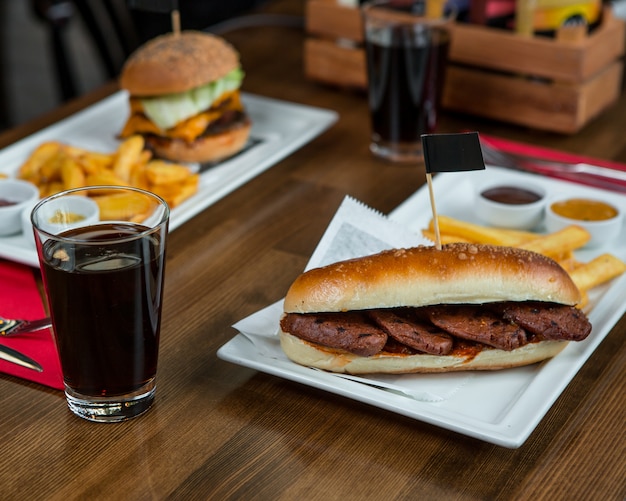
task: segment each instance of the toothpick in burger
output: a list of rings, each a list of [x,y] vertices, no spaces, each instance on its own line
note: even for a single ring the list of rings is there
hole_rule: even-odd
[[[216,162],[231,156],[243,149],[249,137],[251,123],[240,97],[240,87],[244,76],[237,51],[223,38],[203,32],[190,30],[158,36],[140,47],[128,58],[120,75],[120,86],[128,91],[130,96],[130,115],[120,134],[122,139],[138,133],[144,137],[147,145],[159,157],[178,162]]]

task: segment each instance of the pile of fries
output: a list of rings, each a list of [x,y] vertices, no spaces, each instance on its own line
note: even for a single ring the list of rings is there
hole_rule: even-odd
[[[18,177],[31,182],[38,186],[41,198],[69,189],[100,185],[131,186],[144,189],[160,196],[173,208],[197,192],[200,175],[192,173],[188,166],[176,164],[153,158],[151,152],[145,148],[144,138],[137,135],[128,138],[121,143],[116,151],[109,153],[100,153],[53,141],[45,142],[38,146],[19,169]],[[98,197],[101,219],[115,219],[120,204],[104,197]],[[88,196],[90,190],[85,190]]]
[[[558,262],[570,275],[582,294],[583,300],[579,307],[583,307],[589,302],[588,291],[615,278],[626,271],[626,263],[609,253],[602,254],[588,262],[584,263],[576,259],[574,251],[584,246],[590,239],[589,233],[580,226],[569,226],[557,232],[545,234],[477,225],[446,216],[441,215],[437,217],[441,244],[461,242],[509,246],[530,250],[550,257]],[[428,227],[422,230],[423,235],[434,243],[436,239],[433,219]]]

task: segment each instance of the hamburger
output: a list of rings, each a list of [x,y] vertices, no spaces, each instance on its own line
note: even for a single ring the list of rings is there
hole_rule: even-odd
[[[296,279],[286,294],[279,335],[282,349],[291,360],[299,364],[334,372],[357,374],[384,373],[448,372],[466,370],[496,370],[532,364],[555,356],[571,341],[581,341],[591,333],[591,325],[584,313],[574,306],[580,301],[580,292],[567,273],[558,263],[540,254],[515,248],[470,244],[447,244],[439,250],[431,246],[392,250],[309,270]]]
[[[251,122],[242,103],[239,90],[244,76],[237,51],[221,37],[198,31],[184,31],[159,36],[147,42],[130,55],[120,74],[120,86],[128,91],[130,98],[130,114],[120,134],[122,138],[137,134],[144,136],[147,145],[157,156],[174,161],[191,162],[215,162],[236,154],[245,146],[250,132]]]

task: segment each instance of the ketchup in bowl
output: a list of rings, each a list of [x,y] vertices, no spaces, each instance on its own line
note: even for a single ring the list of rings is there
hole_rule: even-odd
[[[541,223],[546,199],[546,192],[544,188],[533,183],[524,182],[517,186],[511,181],[488,180],[490,181],[478,183],[475,190],[475,198],[474,211],[481,220],[492,226],[524,230],[534,229]]]
[[[486,189],[480,195],[489,200],[500,203],[514,205],[520,205],[533,203],[541,200],[542,195],[528,189],[502,185],[504,186],[497,186]]]

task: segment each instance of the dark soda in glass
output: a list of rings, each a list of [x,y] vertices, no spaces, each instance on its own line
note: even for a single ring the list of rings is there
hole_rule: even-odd
[[[399,25],[389,29],[378,32],[374,29],[367,34],[366,50],[369,86],[369,104],[371,113],[373,142],[392,148],[401,143],[400,150],[405,146],[409,152],[413,144],[416,149],[421,151],[421,134],[434,133],[437,122],[437,115],[444,81],[446,60],[449,44],[449,35],[445,28],[437,27],[416,27],[408,25]]]
[[[106,223],[66,231],[60,236],[73,238],[73,242],[49,240],[43,244],[42,271],[54,325],[54,331],[66,385],[80,395],[103,397],[128,394],[141,389],[156,376],[159,340],[162,285],[164,274],[164,246],[159,240],[165,236],[157,232],[138,237],[148,227],[124,223]],[[112,239],[121,240],[112,245]]]

